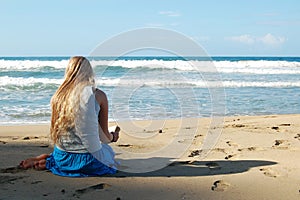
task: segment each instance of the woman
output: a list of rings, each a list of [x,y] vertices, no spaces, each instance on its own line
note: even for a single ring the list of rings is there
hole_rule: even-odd
[[[115,155],[112,149],[107,143],[118,141],[120,129],[117,127],[115,132],[108,132],[108,103],[107,98],[104,92],[95,88],[94,73],[89,61],[85,58],[80,56],[76,56],[71,58],[65,72],[65,79],[51,99],[51,105],[52,111],[50,133],[51,140],[54,144],[54,150],[50,155],[43,154],[34,158],[30,158],[25,160],[20,163],[20,167],[26,169],[31,168],[40,169],[47,169],[56,175],[78,177],[87,176],[93,176],[116,173],[117,162],[113,159]]]

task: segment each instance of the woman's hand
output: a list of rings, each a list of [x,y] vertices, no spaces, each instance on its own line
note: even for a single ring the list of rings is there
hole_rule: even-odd
[[[114,136],[113,137],[111,141],[112,142],[117,142],[119,138],[120,127],[117,126],[114,132],[112,132],[110,133]]]

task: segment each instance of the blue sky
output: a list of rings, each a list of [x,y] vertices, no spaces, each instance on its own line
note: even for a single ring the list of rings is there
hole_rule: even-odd
[[[99,44],[117,34],[134,29],[146,27],[157,27],[177,31],[193,39],[206,50],[209,55],[244,55],[267,56],[273,55],[278,56],[300,56],[300,0],[253,0],[249,1],[241,0],[189,0],[184,1],[172,0],[108,0],[104,1],[88,0],[58,0],[46,1],[28,0],[24,1],[16,0],[1,0],[0,5],[1,36],[0,41],[0,56],[27,56],[86,55]]]

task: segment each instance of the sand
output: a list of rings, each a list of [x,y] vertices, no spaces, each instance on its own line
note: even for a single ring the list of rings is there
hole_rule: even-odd
[[[114,175],[109,176],[85,178],[75,178],[59,177],[47,171],[21,170],[15,168],[22,159],[44,153],[51,153],[52,149],[48,136],[49,125],[1,126],[0,131],[0,185],[0,199],[206,199],[300,199],[300,115],[271,115],[269,116],[242,116],[226,117],[222,124],[212,125],[210,119],[198,119],[196,124],[193,119],[184,119],[161,121],[152,121],[118,122],[122,130],[120,140],[112,145],[117,154],[117,158],[121,161],[120,172]],[[215,130],[221,134],[215,145],[211,147],[211,151],[204,151],[201,146],[209,134],[213,134]],[[129,173],[140,169],[140,173]],[[159,168],[160,164],[165,167]],[[205,152],[209,153],[204,157]],[[150,170],[159,167],[154,171]]]

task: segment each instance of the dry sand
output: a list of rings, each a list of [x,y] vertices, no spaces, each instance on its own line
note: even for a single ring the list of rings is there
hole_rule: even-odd
[[[120,140],[111,146],[116,150],[117,158],[121,161],[120,172],[111,176],[84,178],[70,178],[56,176],[47,171],[21,170],[15,168],[22,159],[44,153],[51,153],[52,147],[49,143],[48,135],[49,125],[23,126],[0,126],[0,185],[0,199],[152,199],[244,199],[300,199],[300,115],[273,115],[271,116],[244,116],[226,117],[221,125],[214,127],[210,126],[210,119],[199,119],[197,123],[190,123],[191,119],[159,121],[150,122],[144,121],[118,123],[122,129]],[[201,145],[208,133],[209,126],[211,130],[223,131],[216,144],[205,158],[202,157]],[[162,161],[169,165],[159,170],[140,173],[129,173],[131,163],[146,163],[150,160],[154,167],[157,161]],[[173,163],[174,159],[159,154],[164,147],[172,147],[174,151],[184,153],[182,157]],[[181,151],[184,146],[190,147],[184,152]],[[142,155],[139,159],[131,155]],[[150,152],[157,152],[154,154],[146,154]]]

